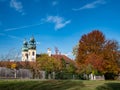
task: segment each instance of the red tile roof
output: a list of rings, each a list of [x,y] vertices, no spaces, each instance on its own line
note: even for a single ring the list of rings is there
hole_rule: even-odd
[[[66,63],[69,63],[67,64],[72,63],[74,64],[75,62],[71,59],[68,57],[64,55],[59,55],[61,54],[57,55],[58,54],[54,55],[52,53],[52,57],[56,58],[58,60],[64,59]]]

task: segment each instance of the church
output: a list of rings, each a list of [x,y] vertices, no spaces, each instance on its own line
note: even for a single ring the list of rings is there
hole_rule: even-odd
[[[36,41],[34,37],[32,36],[29,41],[28,43],[25,38],[24,42],[23,40],[22,53],[22,59],[23,63],[25,61],[33,62],[36,62],[36,58],[40,56],[40,54],[36,54]],[[74,61],[65,55],[63,55],[57,51],[59,51],[56,47],[55,52],[55,54],[53,54],[51,53],[51,49],[49,48],[48,47],[47,52],[48,56],[52,57],[58,60],[58,61],[62,61],[60,60],[64,59],[66,64],[67,65],[71,63],[74,63]]]
[[[36,42],[33,36],[32,36],[29,41],[28,43],[25,38],[24,42],[23,40],[22,53],[22,61],[36,61]]]

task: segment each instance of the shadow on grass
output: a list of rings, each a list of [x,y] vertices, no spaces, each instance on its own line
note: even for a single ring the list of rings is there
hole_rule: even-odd
[[[120,83],[114,83],[116,82],[112,83],[106,83],[103,85],[97,87],[96,90],[120,90]]]
[[[79,81],[65,80],[62,81],[62,80],[57,81],[59,80],[51,80],[47,81],[15,81],[17,82],[11,81],[13,82],[9,81],[0,82],[0,90],[81,90],[81,88],[85,86],[82,81]]]

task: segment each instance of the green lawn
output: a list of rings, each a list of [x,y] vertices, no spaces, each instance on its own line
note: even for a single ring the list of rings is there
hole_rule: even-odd
[[[120,90],[120,81],[87,81],[83,80],[85,81],[81,80],[42,80],[44,81],[38,80],[0,80],[0,90]]]

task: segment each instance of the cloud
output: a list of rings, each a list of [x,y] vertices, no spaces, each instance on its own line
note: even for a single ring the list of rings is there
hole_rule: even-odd
[[[55,25],[54,29],[55,27],[55,31],[56,30],[60,29],[64,27],[68,24],[71,23],[71,20],[67,20],[67,22],[63,17],[55,16],[47,16],[47,18],[42,20],[45,20],[43,21],[50,23],[54,23]]]
[[[72,52],[69,52],[65,53],[61,53],[66,56],[70,56],[73,55]]]
[[[9,28],[4,30],[4,31],[8,31],[19,30],[20,29],[32,27],[41,25],[43,23],[39,23],[39,24],[28,25],[19,27],[13,28]]]
[[[58,3],[58,1],[53,1],[52,4],[52,6],[56,6]]]
[[[74,57],[72,52],[68,52],[66,53],[62,53],[62,55],[64,55],[72,59],[73,60],[76,58]]]
[[[105,0],[96,0],[96,1],[89,3],[81,7],[76,9],[72,9],[73,11],[77,11],[85,9],[90,9],[95,8],[99,5],[101,5],[106,4]]]
[[[15,9],[15,10],[23,15],[25,15],[25,13],[23,9],[23,6],[21,2],[16,0],[11,0],[10,3],[10,7]]]

